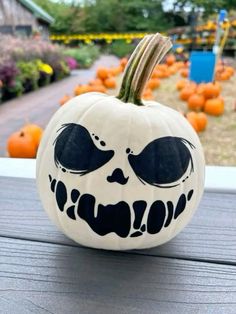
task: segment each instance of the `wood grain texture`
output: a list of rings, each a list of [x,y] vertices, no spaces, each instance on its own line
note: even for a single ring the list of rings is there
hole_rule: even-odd
[[[6,314],[51,313],[59,314],[96,313],[110,314],[135,313],[235,313],[236,303],[236,268],[232,266],[200,262],[186,261],[139,255],[133,252],[132,254],[111,252],[75,247],[4,238],[0,238],[0,247],[1,251],[0,260],[1,267],[0,272],[0,312]]]
[[[1,7],[0,14],[0,25],[12,25],[16,26],[21,25],[31,25],[33,28],[38,26],[37,20],[36,16],[18,1],[14,0],[1,0],[0,3],[0,9]]]
[[[137,253],[142,254],[169,257],[221,262],[228,263],[236,263],[236,194],[205,193],[198,210],[191,222],[178,236],[168,243],[159,247],[153,249],[140,251]],[[65,244],[77,246],[74,242],[70,240],[54,227],[43,210],[36,191],[35,180],[30,179],[10,178],[0,177],[0,235],[10,237]]]

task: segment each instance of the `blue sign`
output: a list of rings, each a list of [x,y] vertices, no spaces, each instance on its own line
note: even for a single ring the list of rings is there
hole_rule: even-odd
[[[193,51],[190,56],[190,80],[195,82],[197,83],[208,82],[212,82],[214,79],[214,71],[216,59],[216,55],[214,53],[210,52],[203,52]]]

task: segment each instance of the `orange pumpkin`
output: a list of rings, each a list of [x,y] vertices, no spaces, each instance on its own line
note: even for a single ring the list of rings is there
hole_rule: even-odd
[[[188,99],[188,108],[191,110],[199,111],[200,110],[203,108],[205,101],[205,100],[204,96],[200,94],[195,93],[191,95]]]
[[[197,94],[204,95],[205,85],[205,83],[201,83],[197,85],[196,92]]]
[[[157,78],[153,78],[149,79],[149,80],[147,84],[147,88],[151,89],[152,90],[159,87],[160,85],[160,80]]]
[[[112,77],[108,77],[108,78],[103,81],[105,82],[103,82],[105,87],[111,89],[117,88],[116,87],[116,80]]]
[[[202,112],[196,113],[198,112],[188,112],[186,115],[187,120],[188,120],[193,127],[197,132],[201,132],[201,131],[205,130],[206,126],[207,126],[208,120],[206,114]]]
[[[113,67],[109,69],[109,71],[112,76],[116,76],[120,74],[123,70],[124,69],[120,66],[116,67]]]
[[[93,85],[91,86],[96,85],[102,85],[103,83],[104,82],[100,79],[98,78],[94,78],[96,79],[93,79],[89,81],[89,85]]]
[[[206,126],[207,126],[208,120],[207,116],[204,112],[200,112],[198,113],[197,114],[197,120],[198,128],[200,132],[205,130]]]
[[[33,138],[31,135],[23,131],[19,131],[14,133],[8,138],[7,143],[7,150],[10,157],[17,158],[35,158],[36,156],[37,151],[37,147]]]
[[[223,114],[224,110],[224,102],[223,98],[219,97],[215,98],[209,99],[205,102],[204,108],[204,112],[208,114],[218,116],[222,114]]]
[[[169,54],[168,56],[167,54],[166,60],[166,64],[169,66],[173,65],[175,63],[176,59],[174,55],[173,54]]]
[[[175,64],[171,66],[170,66],[168,70],[169,70],[170,74],[173,75],[177,73],[178,69],[175,65]]]
[[[224,70],[224,66],[220,64],[217,64],[215,70],[217,72],[223,72]]]
[[[190,86],[187,86],[183,88],[180,92],[179,96],[181,100],[187,101],[191,95],[195,93],[195,89],[194,88]]]
[[[74,94],[77,96],[82,94],[87,93],[91,91],[91,86],[90,86],[86,84],[82,85],[80,85],[76,86],[74,90]]]
[[[106,93],[107,91],[104,85],[92,85],[90,91],[93,92],[97,92]]]
[[[158,78],[159,71],[158,70],[154,70],[151,75],[151,78]]]
[[[185,65],[183,61],[179,61],[175,63],[175,64],[177,68],[177,69],[181,69],[181,68],[185,67]]]
[[[186,115],[186,117],[188,121],[192,126],[195,130],[197,132],[199,132],[199,129],[197,121],[197,113],[195,112],[188,112]]]
[[[225,69],[225,71],[229,72],[231,76],[232,75],[233,75],[235,71],[234,68],[233,68],[230,66],[226,66]]]
[[[146,100],[153,100],[154,98],[153,94],[151,90],[152,89],[146,88],[145,89],[142,95],[142,98]]]
[[[187,78],[189,75],[189,70],[186,68],[182,69],[181,68],[180,74],[182,77]]]
[[[168,69],[168,66],[165,64],[160,64],[156,65],[155,69],[158,70],[164,71]]]
[[[167,69],[163,71],[163,78],[167,78],[171,75],[171,71],[168,69]]]
[[[72,97],[67,94],[65,95],[59,100],[59,104],[62,106],[63,105],[72,98]]]
[[[124,58],[120,59],[120,66],[122,67],[123,71],[125,67],[128,62],[128,60],[125,56]]]
[[[165,71],[157,69],[157,70],[154,71],[151,77],[154,78],[165,78],[166,76]]]
[[[221,72],[216,75],[216,79],[222,81],[226,81],[230,79],[231,75],[228,71],[224,71],[222,72]]]
[[[105,67],[102,67],[98,68],[96,73],[97,77],[101,79],[102,80],[104,80],[110,76],[109,69]]]
[[[219,96],[220,92],[220,86],[218,84],[212,83],[209,83],[205,84],[205,85],[203,94],[206,99],[213,98],[215,98]]]
[[[182,79],[178,81],[177,80],[176,86],[177,90],[181,90],[187,85],[188,81],[186,79]]]
[[[27,134],[31,136],[36,146],[37,148],[39,144],[43,133],[43,129],[37,125],[35,124],[27,124],[19,131],[21,131],[25,134]]]

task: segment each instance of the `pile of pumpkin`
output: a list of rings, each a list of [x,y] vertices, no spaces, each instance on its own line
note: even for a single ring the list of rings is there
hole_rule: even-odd
[[[233,67],[226,65],[223,61],[219,61],[216,67],[215,72],[215,80],[218,81],[226,81],[230,79],[233,76],[234,72],[235,72]],[[187,63],[184,63],[182,68],[180,70],[180,75],[184,78],[188,78],[189,76],[189,70],[190,62],[185,62]]]
[[[180,99],[187,102],[187,106],[190,111],[185,115],[188,120],[192,125],[197,132],[203,131],[207,124],[207,118],[206,114],[217,116],[223,114],[224,110],[224,98],[220,95],[221,91],[221,86],[218,82],[210,83],[203,83],[197,84],[186,79],[182,79],[177,82],[176,87],[179,91],[179,95]]]
[[[18,131],[11,134],[7,141],[7,150],[9,157],[18,158],[36,158],[36,156],[39,144],[42,136],[43,130],[42,128],[35,124],[27,124],[24,126]]]
[[[234,74],[234,68],[225,64],[224,62],[220,61],[219,61],[216,67],[215,75],[215,79],[218,81],[226,81],[230,79]]]
[[[106,93],[108,89],[114,89],[117,87],[116,81],[116,77],[122,73],[128,61],[128,58],[122,58],[119,63],[118,67],[99,67],[96,73],[96,77],[88,82],[88,84],[83,84],[77,85],[74,89],[74,96],[77,96],[89,92],[101,92]],[[156,66],[150,78],[142,95],[142,98],[146,100],[153,100],[154,98],[153,91],[159,87],[161,83],[161,79],[167,78],[177,73],[178,71],[187,66],[182,62],[177,62],[175,57],[173,54],[169,54],[165,59],[165,62]],[[67,101],[74,97],[67,94],[59,100],[60,105],[64,105]]]
[[[120,61],[119,65],[116,67],[99,67],[96,72],[96,78],[93,79],[88,82],[88,84],[78,84],[74,89],[74,96],[78,96],[85,93],[90,92],[99,92],[106,93],[108,88],[109,89],[115,89],[117,85],[116,81],[116,77],[122,73],[128,61],[128,59],[123,57]],[[60,105],[64,105],[67,101],[73,98],[74,97],[67,94],[66,94],[59,101]]]

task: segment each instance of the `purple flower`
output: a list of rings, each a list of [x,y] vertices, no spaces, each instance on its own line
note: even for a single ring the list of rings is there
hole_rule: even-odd
[[[67,56],[65,59],[70,70],[73,70],[77,68],[78,66],[78,64],[76,60],[72,57]]]

